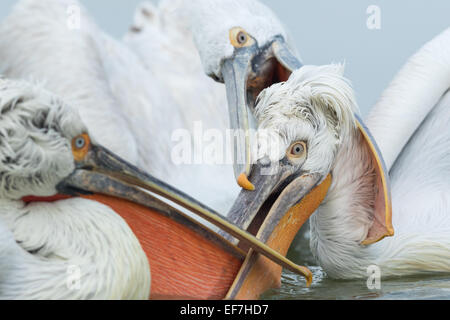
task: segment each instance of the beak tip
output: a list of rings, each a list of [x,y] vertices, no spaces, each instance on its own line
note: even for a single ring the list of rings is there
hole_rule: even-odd
[[[238,185],[242,187],[243,189],[251,191],[255,190],[255,186],[249,181],[247,175],[244,173],[242,173],[238,176],[237,181]]]
[[[309,288],[312,283],[312,273],[309,269],[305,267],[306,270],[305,271],[306,287],[308,287]]]

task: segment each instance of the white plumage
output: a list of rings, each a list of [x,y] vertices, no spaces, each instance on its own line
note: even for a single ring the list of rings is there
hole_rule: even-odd
[[[78,109],[83,120],[91,130],[94,137],[115,153],[222,213],[226,213],[240,190],[233,177],[231,158],[224,157],[219,159],[219,163],[204,163],[206,148],[216,142],[210,139],[218,136],[223,144],[223,155],[230,157],[232,147],[229,140],[223,139],[228,136],[227,101],[224,86],[213,81],[205,72],[216,78],[221,78],[221,74],[216,72],[221,62],[232,54],[233,48],[229,41],[228,27],[239,25],[247,28],[262,46],[273,36],[286,34],[279,21],[268,8],[256,1],[222,0],[213,5],[208,1],[163,1],[157,8],[148,2],[141,5],[136,12],[134,26],[125,37],[123,42],[117,41],[99,30],[89,16],[76,0],[46,1],[22,0],[0,26],[0,71],[7,77],[41,80],[49,90],[56,93]],[[190,163],[173,163],[174,151],[180,142],[180,134],[187,134],[191,144]],[[70,4],[80,6],[82,16],[80,29],[67,29],[67,8]],[[226,20],[217,23],[218,15]],[[194,159],[200,159],[201,164],[192,163]]]
[[[367,269],[371,264],[380,267],[382,278],[387,277],[436,272],[450,272],[450,254],[449,159],[450,135],[448,128],[450,113],[448,108],[450,96],[446,91],[450,84],[447,79],[449,75],[445,45],[450,34],[447,30],[414,55],[383,95],[382,99],[372,111],[368,123],[381,149],[387,156],[388,166],[395,162],[391,170],[394,236],[388,237],[377,243],[365,246],[361,244],[372,224],[375,188],[375,166],[361,141],[362,137],[357,131],[349,131],[349,135],[340,146],[331,170],[333,181],[326,197],[317,211],[310,217],[311,237],[310,245],[314,256],[330,277],[337,278],[354,278],[367,277]],[[270,101],[261,100],[257,108],[270,109],[271,117],[261,125],[283,127],[286,108],[291,108],[291,121],[304,116],[294,113],[298,108],[298,101],[304,100],[299,92],[308,90],[308,85],[301,76],[303,68],[293,73],[289,80],[280,87],[276,84],[265,90],[275,97]],[[345,84],[337,78],[333,85],[340,92],[346,92]],[[341,126],[352,123],[351,118],[342,118]],[[325,156],[315,163],[330,163]],[[329,148],[333,147],[330,142],[322,141]],[[347,101],[347,109],[352,110],[352,104]],[[293,91],[286,98],[284,91]],[[319,74],[324,72],[318,68],[314,70]],[[295,132],[301,134],[299,127]]]
[[[78,198],[46,203],[35,203],[25,204],[21,198],[25,196],[48,196],[56,193],[56,185],[74,170],[74,161],[71,149],[71,140],[76,136],[87,131],[79,116],[59,99],[42,88],[23,83],[0,79],[0,111],[1,115],[0,150],[0,299],[146,299],[150,294],[150,271],[147,258],[136,237],[124,220],[108,207],[94,201]],[[78,270],[76,274],[71,275],[71,270]]]
[[[410,273],[433,272],[450,272],[450,186],[448,182],[450,177],[450,134],[448,127],[450,116],[450,102],[448,92],[450,85],[450,31],[448,28],[422,47],[415,55],[411,57],[386,90],[369,115],[367,123],[379,143],[380,148],[387,158],[392,184],[393,223],[397,233],[394,237],[384,240],[375,246],[374,252],[384,258],[379,262],[391,266],[386,275],[398,275]]]
[[[123,44],[113,39],[98,29],[77,1],[67,0],[58,1],[52,0],[39,1],[25,0],[19,2],[0,26],[0,69],[2,74],[11,78],[21,78],[38,82],[61,97],[76,108],[95,140],[101,141],[108,149],[223,213],[227,211],[239,189],[232,175],[232,164],[197,164],[175,165],[171,160],[173,146],[172,133],[179,129],[194,135],[197,122],[202,124],[204,129],[215,129],[223,135],[227,127],[225,90],[204,74],[202,64],[186,26],[171,26],[175,21],[180,22],[177,15],[158,15],[156,19],[168,19],[169,23],[153,24],[146,20],[145,31],[141,35],[150,47],[165,49],[174,39],[154,36],[159,32],[179,40],[179,48],[172,55],[165,50],[146,56],[136,48],[137,55]],[[16,280],[21,274],[15,274],[4,284],[6,297],[45,298],[119,298],[146,297],[150,275],[146,279],[146,267],[141,267],[142,252],[137,252],[131,249],[125,254],[115,253],[112,258],[120,260],[115,265],[121,265],[122,259],[127,259],[136,266],[121,276],[126,284],[114,283],[98,284],[102,291],[92,284],[93,288],[85,288],[73,295],[67,295],[63,288],[54,287],[53,295],[50,287],[41,293],[37,291],[27,294],[23,292],[33,279],[24,278],[23,283]],[[71,5],[81,7],[81,29],[67,29],[67,8]],[[106,238],[114,236],[116,241],[126,243],[132,241],[110,227],[111,233],[101,235]],[[28,261],[11,259],[7,269],[21,268],[33,264]],[[15,232],[19,227],[14,225],[5,217],[8,229],[13,231],[12,236],[20,242],[22,233]],[[98,244],[88,243],[96,249],[104,242],[96,232],[88,234],[97,239]],[[81,199],[64,219],[74,218],[69,214],[80,209],[85,205]],[[78,258],[68,245],[58,251]],[[114,228],[129,230],[118,217]],[[31,227],[33,220],[23,219],[23,230]],[[45,238],[32,240],[47,245],[53,245]],[[116,277],[106,272],[106,281],[113,282]],[[131,47],[137,43],[129,36],[126,43]],[[220,40],[229,46],[228,32]],[[50,215],[36,215],[44,223]],[[98,216],[100,227],[109,223]],[[192,158],[203,151],[193,148]],[[99,253],[88,251],[100,259],[105,257]],[[137,290],[134,285],[141,282],[145,284]],[[14,290],[15,285],[24,287],[22,291]],[[244,5],[255,5],[254,1],[248,1]],[[238,1],[227,1],[237,7]],[[89,226],[78,226],[89,232]],[[23,250],[20,246],[14,245],[18,251]],[[62,270],[49,271],[48,275]],[[252,11],[247,7],[247,17]],[[138,15],[147,15],[140,10]],[[224,145],[224,154],[229,147]],[[167,63],[148,63],[154,61]],[[61,246],[66,245],[60,239]],[[111,241],[113,247],[117,242]]]
[[[380,148],[388,169],[397,161],[391,171],[394,236],[368,246],[361,245],[372,223],[372,208],[374,204],[375,172],[374,165],[360,142],[361,137],[351,130],[342,130],[342,139],[332,172],[334,179],[328,195],[318,211],[311,218],[311,248],[320,265],[334,278],[367,277],[367,266],[374,264],[381,267],[382,277],[430,272],[450,272],[450,222],[448,202],[448,146],[449,136],[445,127],[449,113],[445,107],[449,98],[443,97],[450,84],[450,69],[448,46],[449,30],[446,30],[413,56],[383,94],[379,102],[370,113],[367,123]],[[284,126],[285,116],[267,100],[261,97],[258,109],[261,128]],[[289,81],[290,87],[275,85],[270,90],[284,102],[292,102],[293,97],[303,99],[300,93],[307,84],[302,75]],[[150,57],[143,48],[150,41],[141,41],[147,30],[154,30],[153,37],[159,33],[143,22],[146,14],[134,25],[143,32],[130,32],[125,41],[144,59]],[[216,49],[202,55],[206,73],[211,73],[220,78],[217,72],[217,58],[232,52],[213,45]],[[194,32],[199,49],[207,45],[210,38],[198,27]],[[217,9],[209,8],[212,14],[199,16],[189,13],[194,21],[207,23],[216,12],[224,9],[220,5]],[[344,92],[348,89],[338,76],[332,85]],[[269,19],[271,29],[284,34],[276,20]],[[339,117],[339,124],[349,127],[352,117]],[[318,158],[314,165],[329,164],[328,158]],[[167,27],[171,24],[163,18],[154,24]],[[322,74],[320,69],[312,69],[310,76]],[[268,113],[269,108],[273,112],[272,116],[264,118],[262,113]],[[211,25],[208,32],[216,32],[220,28]],[[353,102],[347,103],[347,108],[356,111]],[[325,146],[331,147],[332,141],[322,141]],[[252,25],[244,26],[257,34]],[[290,99],[283,95],[283,91],[290,92]],[[262,111],[264,104],[273,106]],[[160,10],[169,11],[168,6]],[[176,57],[171,57],[171,61],[177,61]],[[214,55],[216,59],[207,59]]]
[[[220,63],[234,53],[227,39],[229,27],[241,25],[261,44],[278,34],[288,37],[277,19],[264,7],[254,2],[225,1],[213,6],[205,1],[195,1],[182,15],[183,2],[163,2],[158,9],[148,3],[137,9],[134,26],[125,39],[126,46],[99,31],[85,13],[81,30],[68,30],[65,26],[65,7],[74,1],[21,1],[0,29],[0,61],[7,76],[40,79],[48,87],[79,108],[81,116],[94,135],[110,149],[225,214],[238,190],[232,175],[231,165],[187,165],[175,166],[169,161],[173,144],[169,143],[173,129],[185,129],[192,134],[195,121],[201,121],[206,126],[223,131],[227,128],[225,91],[200,70],[220,80]],[[366,267],[372,264],[380,265],[383,277],[433,271],[449,271],[450,248],[448,207],[447,203],[448,177],[445,126],[449,114],[445,108],[449,98],[442,98],[450,83],[445,41],[449,34],[447,30],[412,58],[387,90],[368,118],[368,124],[380,147],[389,168],[396,162],[391,171],[395,236],[369,246],[361,245],[372,222],[371,211],[374,189],[374,166],[363,147],[356,147],[361,137],[355,134],[350,114],[355,108],[352,96],[338,69],[331,75],[332,85],[349,97],[338,96],[328,102],[333,105],[345,100],[341,113],[328,118],[331,135],[323,136],[323,152],[317,154],[308,169],[326,172],[331,168],[334,179],[326,199],[311,219],[311,249],[320,264],[330,276],[338,278],[366,277]],[[284,90],[296,97],[306,87],[305,78],[321,76],[326,69],[312,69],[308,67],[281,87],[276,84],[262,95],[258,109],[261,127],[285,125],[274,109],[263,109],[265,105],[275,106],[285,100]],[[285,141],[291,141],[299,129],[291,128]],[[305,124],[301,111],[297,114],[286,114],[285,118],[299,117]],[[280,97],[269,103],[269,92]],[[193,39],[200,52],[200,58],[195,52]],[[325,151],[327,147],[333,150],[337,146],[336,154]],[[217,24],[217,16],[225,17]],[[258,18],[246,19],[250,15]]]
[[[450,84],[450,48],[448,44],[450,37],[450,29],[447,29],[426,44],[410,58],[382,94],[379,100],[369,113],[366,121],[374,137],[378,142],[388,169],[390,169],[400,154],[403,148],[426,117],[448,89]]]
[[[312,66],[306,65],[292,74],[288,82],[274,84],[259,95],[256,115],[260,131],[267,130],[275,132],[280,139],[278,144],[263,143],[267,135],[262,135],[258,141],[258,145],[271,147],[276,146],[277,150],[270,156],[272,150],[260,150],[256,160],[268,155],[273,163],[283,158],[289,145],[298,140],[308,141],[308,160],[302,165],[302,169],[308,172],[318,172],[325,175],[330,171],[339,147],[356,128],[354,113],[357,109],[352,90],[343,76],[343,66],[339,65]]]
[[[70,30],[67,26],[67,7],[77,2],[69,1],[23,1],[16,4],[11,15],[1,22],[1,34],[0,41],[2,61],[0,68],[1,74],[13,78],[20,78],[42,83],[48,89],[64,98],[66,102],[77,108],[84,122],[91,129],[93,137],[101,137],[105,144],[114,152],[135,163],[138,157],[137,145],[135,139],[127,129],[129,125],[126,121],[118,104],[111,92],[106,80],[101,57],[96,50],[92,50],[93,44],[90,34],[95,33],[97,29],[87,18],[82,20],[82,28],[78,30]],[[117,134],[104,134],[105,130],[111,133],[117,132]],[[108,113],[108,117],[103,116]]]
[[[175,165],[172,160],[172,149],[180,141],[172,140],[172,134],[178,130],[185,130],[193,143],[195,124],[202,123],[203,130],[214,129],[224,133],[228,125],[226,114],[226,99],[223,85],[217,84],[202,72],[200,61],[194,47],[190,44],[191,56],[188,50],[181,50],[178,63],[167,59],[165,70],[153,70],[154,64],[145,68],[140,58],[122,43],[113,39],[99,30],[90,19],[86,12],[82,11],[81,30],[69,30],[66,26],[66,6],[79,3],[71,0],[57,1],[52,0],[40,1],[26,0],[20,2],[0,27],[0,42],[1,70],[6,77],[32,79],[45,83],[45,87],[59,95],[78,109],[83,120],[91,130],[94,138],[101,140],[106,147],[131,162],[198,199],[222,213],[226,211],[239,189],[232,176],[232,164],[197,164]],[[163,37],[152,39],[154,33],[143,35],[149,46],[163,46]],[[166,56],[166,51],[149,51],[156,62]],[[198,155],[203,159],[202,149],[192,148],[192,160]],[[179,45],[189,47],[189,42],[184,39]],[[170,82],[176,75],[179,79],[174,83]],[[158,27],[157,32],[166,32]],[[182,80],[184,85],[177,89]],[[167,82],[165,75],[171,76]],[[193,188],[193,181],[197,182]]]
[[[272,85],[261,93],[256,110],[260,129],[269,129],[279,131],[283,139],[278,157],[270,160],[281,161],[290,145],[296,141],[304,141],[308,148],[307,159],[300,169],[308,174],[319,173],[324,177],[331,172],[332,183],[325,199],[319,208],[310,218],[311,237],[310,244],[313,255],[330,276],[339,278],[361,276],[360,268],[364,270],[368,267],[362,259],[364,256],[357,251],[363,248],[360,244],[366,237],[372,222],[375,188],[375,167],[363,144],[359,144],[361,137],[356,128],[356,121],[354,115],[358,111],[353,92],[348,82],[343,76],[343,66],[305,66],[295,71],[285,83]]]
[[[259,46],[263,46],[271,41],[274,36],[279,35],[288,39],[287,33],[281,23],[272,11],[257,0],[222,0],[213,2],[206,0],[195,0],[193,1],[181,1],[177,6],[178,16],[184,13],[189,24],[185,26],[191,31],[203,64],[205,73],[209,75],[213,75],[218,78],[222,78],[221,69],[221,65],[226,58],[230,58],[234,53],[234,49],[229,40],[229,30],[234,27],[239,26],[252,36],[257,42]],[[165,4],[165,6],[174,5],[174,2]]]

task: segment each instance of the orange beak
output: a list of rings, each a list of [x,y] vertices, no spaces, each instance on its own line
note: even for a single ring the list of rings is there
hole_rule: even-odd
[[[166,201],[174,202],[215,225],[249,247],[265,256],[276,263],[292,271],[308,277],[311,273],[303,267],[297,265],[252,235],[226,220],[219,214],[208,208],[196,200],[128,163],[101,146],[90,144],[88,149],[82,158],[75,161],[76,168],[73,173],[57,185],[58,192],[62,195],[99,197],[100,194],[122,200],[116,200],[111,204],[112,198],[108,201],[107,205],[114,205],[116,211],[124,217],[136,233],[142,235],[141,242],[145,251],[150,255],[152,250],[146,248],[150,238],[157,240],[148,248],[167,248],[167,243],[156,239],[160,236],[165,236],[178,229],[179,234],[184,234],[180,228],[187,232],[193,230],[204,235],[203,242],[213,241],[228,248],[236,256],[236,248],[221,237],[202,226],[176,209]],[[182,254],[184,252],[192,252],[195,248],[202,247],[196,239],[185,236],[192,240],[192,244],[187,243],[183,237],[178,237],[176,241],[172,241],[174,251],[170,251],[171,256],[179,254],[185,258],[185,264],[193,258]],[[167,224],[165,232],[158,232],[155,228],[162,220]],[[154,218],[155,213],[163,214],[168,219],[172,221]],[[156,253],[154,257],[160,259],[160,253]],[[161,196],[166,200],[159,199],[154,194]],[[242,250],[237,255],[242,258]],[[156,230],[151,235],[149,230]],[[124,204],[123,200],[127,200],[128,202]],[[136,206],[141,206],[138,211]],[[180,246],[185,241],[186,245]],[[160,269],[166,269],[167,265]],[[166,237],[164,241],[169,241]],[[188,229],[184,229],[187,225]]]

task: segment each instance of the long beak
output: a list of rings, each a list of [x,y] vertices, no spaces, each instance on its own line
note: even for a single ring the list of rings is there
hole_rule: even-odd
[[[226,88],[230,121],[230,127],[233,131],[234,135],[233,165],[235,177],[237,180],[243,173],[247,178],[250,173],[251,163],[250,137],[248,133],[250,128],[247,103],[247,84],[248,74],[251,68],[250,64],[256,52],[256,47],[254,46],[248,48],[244,48],[231,59],[225,60],[222,69],[222,75]]]
[[[213,211],[194,199],[121,159],[103,147],[96,145],[91,145],[89,150],[84,159],[76,164],[76,169],[71,175],[58,184],[57,190],[62,194],[76,195],[90,193],[99,193],[129,200],[156,210],[167,208],[167,204],[146,192],[142,192],[141,188],[159,195],[184,207],[228,233],[278,264],[292,271],[305,276],[310,276],[309,270],[302,266],[298,266],[247,232],[221,217],[218,213]]]
[[[238,197],[234,203],[228,215],[229,219],[243,229],[247,229],[255,220],[256,216],[260,214],[265,215],[258,218],[259,222],[267,216],[282,217],[293,207],[300,202],[310,193],[312,189],[323,181],[325,177],[319,173],[303,174],[295,174],[290,166],[285,161],[281,161],[276,171],[268,175],[269,170],[267,166],[260,163],[255,164],[250,178],[255,187],[254,191],[242,189]],[[314,211],[306,211],[302,212],[305,222]]]
[[[236,49],[234,56],[224,61],[222,67],[222,76],[226,86],[228,105],[230,120],[230,128],[235,132],[234,155],[234,171],[235,177],[239,184],[244,188],[253,187],[248,181],[251,169],[251,137],[249,134],[250,127],[248,113],[248,109],[253,110],[257,94],[264,88],[273,84],[273,79],[278,79],[278,81],[285,81],[293,70],[300,68],[302,65],[300,61],[296,56],[289,48],[281,36],[277,36],[271,44],[263,48],[259,48],[257,44],[247,47]],[[278,76],[274,76],[275,71],[268,67],[269,63],[274,57],[283,68],[275,68],[283,75]]]

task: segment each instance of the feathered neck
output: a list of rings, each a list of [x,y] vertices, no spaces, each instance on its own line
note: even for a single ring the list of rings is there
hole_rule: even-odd
[[[150,272],[147,258],[135,236],[125,222],[109,208],[94,201],[78,198],[48,203],[43,202],[26,204],[22,201],[0,199],[0,231],[6,230],[0,237],[0,266],[2,271],[0,281],[0,299],[145,299],[149,297],[150,283]]]
[[[373,210],[375,189],[375,168],[366,146],[362,141],[363,137],[358,130],[354,129],[352,133],[342,144],[338,152],[332,172],[332,184],[325,199],[315,214],[310,218],[311,234],[310,246],[313,254],[320,264],[329,275],[335,278],[352,278],[357,274],[365,274],[368,263],[364,263],[369,259],[365,251],[365,246],[360,244],[366,237],[372,222],[371,217]]]

